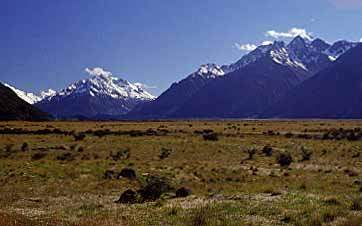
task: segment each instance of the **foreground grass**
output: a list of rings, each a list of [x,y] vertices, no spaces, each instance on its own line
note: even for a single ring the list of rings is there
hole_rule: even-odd
[[[180,121],[176,122],[49,122],[45,123],[11,122],[0,123],[0,131],[9,128],[20,128],[27,131],[37,131],[46,129],[73,132],[68,134],[54,133],[44,134],[28,133],[10,134],[4,133],[0,135],[0,185],[0,225],[352,225],[362,225],[362,140],[353,141],[346,139],[321,139],[324,132],[333,129],[349,129],[362,128],[362,121]],[[173,188],[186,187],[192,190],[192,195],[185,198],[174,198],[174,193],[164,194],[159,200],[131,205],[116,203],[123,191],[130,189],[138,190],[149,175],[157,175],[167,178]],[[138,179],[105,179],[104,175],[107,170],[119,171],[124,168],[130,168],[136,171]],[[276,155],[285,152],[290,153],[293,159],[291,165],[283,167],[276,163]],[[204,141],[202,133],[206,130],[211,130],[219,135],[217,141]],[[151,134],[130,135],[127,131],[146,131],[150,129],[159,133]],[[301,146],[311,152],[311,159],[303,161]],[[273,148],[272,156],[267,156],[262,150],[267,144]],[[129,151],[129,156],[114,157],[117,152]],[[97,136],[94,131],[111,131],[105,135]],[[86,132],[84,139],[71,135]],[[254,148],[257,152],[250,158],[249,151]]]

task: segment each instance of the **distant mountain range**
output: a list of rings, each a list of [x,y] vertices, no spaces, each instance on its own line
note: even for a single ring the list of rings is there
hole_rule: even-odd
[[[362,118],[362,83],[362,44],[354,42],[340,41],[330,44],[320,39],[313,39],[297,36],[289,44],[279,41],[266,45],[262,45],[244,56],[233,64],[220,66],[216,64],[205,64],[182,80],[174,84],[157,98],[148,93],[141,86],[113,76],[99,68],[88,70],[92,77],[71,84],[66,88],[58,92],[50,90],[42,93],[39,97],[33,94],[24,92],[8,85],[17,95],[28,102],[58,118],[118,119],[171,119],[194,118]]]
[[[213,64],[204,65],[194,73],[179,82],[174,84],[154,101],[137,107],[130,112],[128,116],[135,119],[174,118],[258,118],[267,115],[272,118],[280,115],[265,114],[271,109],[294,89],[321,71],[333,66],[336,60],[350,49],[355,47],[358,43],[339,41],[331,45],[320,39],[310,40],[298,36],[287,45],[283,42],[277,42],[267,45],[262,45],[243,57],[234,64],[221,66]]]
[[[44,95],[42,99],[34,104],[42,110],[49,113],[58,118],[75,118],[80,117],[94,119],[109,119],[126,114],[127,113],[138,104],[154,100],[156,98],[146,91],[138,84],[133,84],[123,79],[115,77],[109,72],[104,71],[100,68],[96,68],[92,70],[87,69],[91,76],[90,78],[81,80],[71,84],[66,88],[58,92],[51,93],[51,95]]]

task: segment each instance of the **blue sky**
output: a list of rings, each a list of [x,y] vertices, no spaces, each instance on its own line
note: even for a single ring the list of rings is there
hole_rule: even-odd
[[[287,37],[293,27],[331,42],[340,39],[359,41],[362,37],[362,1],[358,0],[225,0],[69,0],[51,1],[47,0],[0,0],[0,24],[1,34],[0,43],[1,57],[0,64],[1,70],[0,81],[8,82],[18,88],[36,93],[49,88],[60,89],[72,82],[88,76],[85,72],[85,68],[100,67],[132,82],[139,82],[158,87],[149,91],[157,96],[174,82],[178,81],[197,69],[200,65],[206,63],[230,64],[247,52],[239,49],[241,45],[242,49],[276,38],[266,36],[266,32],[272,30],[281,35],[279,39],[289,41]]]

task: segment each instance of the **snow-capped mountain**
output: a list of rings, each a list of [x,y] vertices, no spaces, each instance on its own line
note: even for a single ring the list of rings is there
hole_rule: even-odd
[[[219,66],[215,64],[209,64],[203,65],[193,73],[179,82],[175,83],[155,100],[150,103],[134,109],[128,116],[138,118],[201,118],[206,117],[210,118],[217,117],[255,117],[282,98],[289,91],[312,77],[317,73],[330,66],[335,60],[357,44],[346,41],[340,41],[331,45],[321,39],[313,39],[309,37],[296,36],[288,45],[282,41],[277,41],[259,46],[254,50],[243,56],[234,64]]]
[[[41,93],[46,97],[44,99],[36,104],[39,108],[58,117],[66,117],[79,116],[92,118],[97,117],[119,116],[126,113],[138,104],[154,100],[156,98],[149,93],[138,83],[133,84],[123,79],[113,76],[112,73],[105,71],[101,68],[96,68],[92,69],[86,69],[86,72],[92,77],[72,83],[64,89],[58,92],[50,91]]]
[[[51,90],[44,94],[49,96],[50,93],[50,99],[55,98],[60,98],[70,96],[84,95],[97,96],[108,96],[115,99],[125,99],[148,100],[152,100],[156,98],[146,91],[140,86],[136,84],[133,84],[121,78],[113,77],[111,73],[104,71],[100,68],[96,68],[92,70],[88,69],[85,70],[93,76],[90,78],[81,80],[77,82],[71,84],[66,88],[56,93]]]
[[[30,104],[34,104],[40,101],[41,101],[42,98],[32,93],[29,93],[16,88],[6,83],[4,83],[2,84],[14,91],[17,95],[19,97],[25,101]]]
[[[281,41],[276,41],[272,44],[268,45],[261,45],[253,51],[245,55],[238,61],[230,65],[221,66],[226,74],[240,69],[252,63],[265,56],[270,56],[276,63],[289,66],[295,69],[305,71],[307,74],[312,75],[322,69],[330,63],[346,52],[351,48],[355,47],[357,43],[345,41],[339,41],[331,45],[318,38],[313,40],[305,37],[297,36],[287,45]]]

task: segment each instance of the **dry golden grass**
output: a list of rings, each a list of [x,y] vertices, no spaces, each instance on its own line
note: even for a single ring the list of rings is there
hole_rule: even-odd
[[[4,132],[0,136],[0,225],[349,225],[357,225],[361,222],[362,212],[357,209],[362,192],[362,141],[336,140],[324,140],[319,138],[328,130],[342,128],[347,129],[362,128],[362,121],[334,121],[180,121],[156,122],[0,122],[0,131],[10,128],[19,128],[26,131],[51,130],[48,134],[11,134]],[[167,178],[175,189],[183,186],[192,189],[192,195],[186,198],[172,198],[173,193],[164,196],[158,201],[129,205],[116,203],[123,191],[130,189],[139,189],[148,175],[158,175]],[[108,180],[103,177],[106,170],[120,171],[125,167],[135,169],[139,180],[117,179]],[[283,167],[276,163],[276,156],[283,152],[289,152],[294,160],[289,167]],[[218,134],[218,141],[205,141],[202,134],[203,130],[211,130]],[[151,129],[157,133],[147,135],[142,133],[138,136],[130,136],[129,131],[139,131],[144,132]],[[272,156],[267,156],[262,150],[267,144],[273,148]],[[103,131],[108,129],[111,133],[100,137],[94,135],[94,131]],[[122,156],[117,159],[116,152],[129,150],[129,158]],[[52,133],[53,128],[74,133],[69,134]],[[306,159],[302,147],[312,153],[310,160]],[[83,140],[72,135],[88,131]],[[256,149],[256,152],[250,160],[248,150]],[[290,138],[286,137],[287,132],[293,134]],[[22,148],[24,143],[28,143],[28,148]]]

